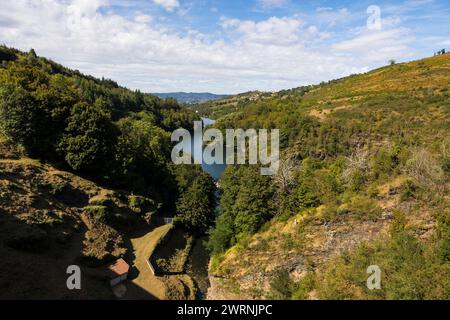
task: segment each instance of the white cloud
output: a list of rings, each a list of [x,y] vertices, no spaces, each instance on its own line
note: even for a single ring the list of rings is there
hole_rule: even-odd
[[[374,62],[381,63],[390,59],[402,59],[413,56],[409,45],[414,41],[414,37],[411,34],[409,29],[403,28],[384,29],[379,31],[372,31],[362,28],[354,38],[333,44],[332,49],[338,52],[347,52],[353,54],[363,61]]]
[[[149,92],[180,91],[209,91],[221,93],[236,93],[251,90],[275,90],[313,83],[363,71],[381,60],[380,56],[399,59],[397,54],[404,54],[409,43],[404,40],[405,33],[393,31],[385,35],[370,35],[355,31],[354,39],[339,43],[332,47],[322,41],[330,35],[322,32],[319,28],[307,23],[297,16],[285,17],[274,17],[261,21],[231,19],[223,18],[220,22],[228,37],[212,41],[210,36],[194,30],[183,33],[174,32],[158,25],[158,19],[138,13],[133,17],[123,17],[108,10],[108,0],[77,0],[69,3],[65,0],[50,0],[35,2],[18,0],[3,3],[0,13],[0,38],[5,44],[27,50],[34,47],[39,55],[46,56],[84,73],[111,78],[128,87]],[[376,43],[379,50],[370,55],[365,55],[363,47]],[[382,46],[386,40],[389,46]],[[358,59],[363,54],[365,59]]]
[[[317,13],[315,18],[317,22],[323,23],[329,27],[333,27],[337,25],[344,25],[352,21],[353,17],[350,11],[346,8],[335,9],[327,7],[323,8],[317,8],[316,11]]]
[[[153,0],[154,3],[162,7],[168,11],[172,11],[175,9],[180,7],[180,4],[178,0]]]
[[[445,40],[438,43],[438,45],[445,46],[450,46],[450,39],[446,40]]]
[[[285,44],[297,42],[301,39],[301,27],[305,24],[301,19],[294,17],[284,17],[280,18],[276,17],[271,17],[268,19],[263,21],[257,22],[249,20],[229,19],[222,19],[222,25],[226,30],[231,30],[239,35],[244,37],[245,42],[259,43],[268,45],[279,44]]]
[[[152,21],[152,17],[148,15],[143,14],[139,14],[134,18],[134,22],[135,21],[139,23],[148,23]]]
[[[267,9],[272,8],[284,7],[285,6],[289,3],[289,0],[258,0],[258,4],[263,8]]]

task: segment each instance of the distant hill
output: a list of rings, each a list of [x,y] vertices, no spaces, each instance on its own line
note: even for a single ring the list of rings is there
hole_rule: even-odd
[[[203,116],[209,117],[213,119],[218,119],[226,115],[239,110],[242,107],[252,102],[264,100],[274,97],[276,93],[271,92],[253,91],[242,93],[239,94],[227,96],[223,98],[201,102],[195,105],[195,109]]]
[[[174,92],[172,93],[154,93],[154,95],[158,96],[158,97],[163,99],[168,98],[173,98],[177,100],[178,102],[183,103],[188,103],[192,104],[204,102],[204,101],[221,99],[229,96],[227,95],[220,95],[209,93],[196,93],[178,92]]]

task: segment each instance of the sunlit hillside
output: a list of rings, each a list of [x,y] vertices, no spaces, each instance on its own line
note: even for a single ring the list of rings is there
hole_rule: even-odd
[[[282,164],[278,175],[272,179],[254,178],[258,171],[248,168],[228,167],[221,181],[221,215],[209,242],[215,253],[209,269],[213,277],[210,298],[345,299],[413,299],[450,298],[448,253],[450,236],[449,214],[450,134],[450,54],[407,63],[391,66],[319,85],[288,90],[232,106],[226,104],[219,112],[217,100],[210,115],[218,117],[219,128],[280,128],[283,148]],[[383,275],[383,289],[371,291],[366,287],[366,267],[379,264]],[[267,192],[255,191],[260,185]]]

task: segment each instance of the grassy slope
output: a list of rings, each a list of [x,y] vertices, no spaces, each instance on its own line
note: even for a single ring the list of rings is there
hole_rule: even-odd
[[[401,136],[410,139],[411,145],[426,146],[431,152],[440,153],[443,141],[450,138],[450,54],[382,68],[361,75],[356,75],[318,86],[310,87],[305,94],[303,88],[284,91],[253,102],[247,101],[239,105],[227,103],[231,100],[216,101],[210,112],[212,116],[219,116],[219,126],[228,127],[270,126],[274,123],[282,130],[289,130],[299,116],[310,116],[323,123],[338,121],[342,124],[357,125],[359,140],[349,147],[356,148],[362,141],[372,153],[381,147],[391,144]],[[433,236],[435,225],[435,213],[449,207],[448,180],[422,198],[404,201],[396,191],[408,177],[404,173],[374,182],[371,187],[378,205],[382,210],[382,216],[375,221],[351,217],[332,222],[324,222],[323,217],[328,209],[325,205],[308,212],[299,212],[287,219],[275,219],[268,223],[257,234],[245,239],[222,255],[213,259],[210,269],[215,287],[210,293],[210,298],[261,298],[267,295],[276,269],[287,270],[293,280],[298,281],[312,270],[318,273],[326,267],[329,260],[346,250],[354,250],[360,242],[378,239],[385,234],[393,220],[393,212],[400,210],[407,213],[407,227],[425,242]],[[294,136],[289,145],[288,152],[296,153],[297,143]],[[307,294],[309,298],[317,298],[313,290]],[[289,113],[289,122],[282,114]]]
[[[158,225],[158,221],[154,217],[146,216],[147,221],[137,218],[137,208],[128,201],[133,196],[126,192],[106,189],[95,183],[68,172],[58,170],[50,165],[20,155],[13,146],[1,140],[0,145],[0,256],[0,270],[8,270],[0,275],[1,298],[38,299],[114,299],[106,275],[104,265],[116,258],[123,257],[132,267],[127,284],[127,292],[123,299],[193,299],[194,286],[190,277],[184,274],[162,277],[156,277],[151,274],[147,264],[147,259],[152,253],[160,237],[171,225]],[[66,286],[66,268],[74,263],[82,268],[82,290],[69,291]],[[129,228],[115,228],[95,218],[96,208],[103,208],[107,214],[121,215],[124,219],[128,219]]]

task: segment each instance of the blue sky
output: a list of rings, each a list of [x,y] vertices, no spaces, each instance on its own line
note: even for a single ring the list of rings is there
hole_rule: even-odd
[[[46,56],[85,73],[114,79],[122,85],[147,92],[192,91],[196,92],[237,93],[252,90],[277,90],[315,83],[369,70],[386,64],[388,60],[407,61],[429,56],[439,49],[450,48],[450,3],[446,0],[358,1],[254,0],[245,1],[229,0],[47,0],[17,0],[3,3],[0,13],[0,42],[25,50],[33,47],[39,55]]]

